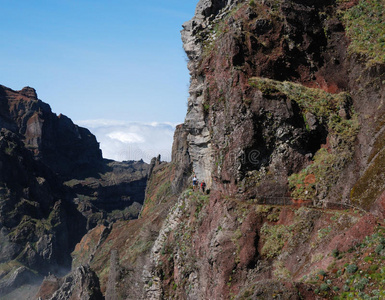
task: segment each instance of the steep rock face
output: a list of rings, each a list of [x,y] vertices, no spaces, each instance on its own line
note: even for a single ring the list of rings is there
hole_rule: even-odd
[[[172,150],[172,160],[176,165],[176,173],[172,185],[173,192],[177,194],[181,192],[188,186],[189,182],[189,176],[192,171],[192,165],[189,153],[189,144],[187,139],[189,135],[185,125],[183,124],[177,126],[174,135],[174,140]]]
[[[53,172],[40,162],[34,159],[32,153],[25,148],[18,135],[3,128],[1,132],[0,141],[1,182],[0,217],[1,229],[0,240],[1,284],[5,284],[9,288],[0,292],[7,292],[20,285],[20,280],[9,280],[13,277],[20,278],[19,274],[29,273],[34,280],[46,272],[56,272],[64,268],[69,268],[71,260],[70,254],[76,242],[85,232],[85,219],[70,202],[70,196]],[[27,283],[27,278],[22,283]],[[21,268],[25,271],[20,273]]]
[[[378,23],[383,22],[381,1],[376,2],[376,10],[369,12],[364,9],[366,2],[300,1],[199,1],[194,19],[183,25],[182,38],[188,58],[191,77],[190,94],[185,122],[176,132],[177,145],[187,136],[184,151],[191,157],[176,162],[208,183],[210,196],[188,191],[182,194],[165,221],[150,254],[151,261],[143,298],[160,299],[238,299],[282,297],[286,299],[311,299],[346,294],[364,297],[362,291],[372,296],[376,295],[379,281],[372,281],[374,288],[346,280],[357,265],[362,274],[377,273],[365,265],[365,253],[378,249],[371,259],[377,263],[381,260],[382,218],[384,210],[382,153],[384,148],[383,139],[384,61],[372,58],[369,51],[357,53],[346,32],[352,26],[348,21],[363,15],[379,16]],[[322,211],[315,208],[298,208],[304,201],[326,209]],[[333,205],[346,211],[328,210]],[[359,22],[360,32],[368,29]]]
[[[287,194],[285,179],[290,175],[297,172],[310,163],[312,157],[325,141],[330,131],[323,117],[302,106],[296,98],[280,91],[263,91],[249,81],[253,77],[265,77],[279,81],[289,80],[303,84],[308,87],[316,87],[333,93],[345,90],[348,85],[348,76],[341,76],[347,69],[346,51],[348,42],[344,34],[342,23],[335,17],[333,3],[325,2],[316,5],[307,3],[285,1],[278,3],[266,1],[262,3],[254,1],[250,4],[243,1],[202,1],[198,4],[195,17],[183,25],[182,38],[186,52],[190,60],[188,65],[191,75],[189,106],[185,122],[185,127],[188,133],[188,149],[192,162],[194,172],[211,186],[231,194],[244,193],[244,187],[263,173],[273,173],[275,178],[266,179],[264,185],[272,185],[276,191],[272,195],[282,196]],[[265,191],[254,191],[251,196],[270,194],[268,186]],[[349,114],[351,105],[348,99],[342,104]],[[282,189],[276,189],[277,184],[282,185]]]
[[[86,129],[77,126],[67,117],[63,115],[58,116],[52,113],[50,106],[37,98],[36,92],[33,88],[27,87],[19,91],[14,91],[1,85],[0,90],[0,99],[2,110],[3,127],[8,129],[23,136],[24,142],[31,151],[54,171],[64,176],[71,177],[75,174],[80,172],[83,168],[90,168],[102,160],[102,155],[95,137]]]
[[[0,120],[4,127],[18,135],[24,143],[25,147],[31,151],[36,159],[44,164],[51,170],[65,180],[65,185],[71,188],[74,197],[79,209],[88,219],[88,228],[92,228],[98,222],[105,218],[103,211],[110,213],[117,210],[123,210],[131,206],[124,214],[125,219],[133,218],[137,216],[144,198],[144,194],[147,178],[147,165],[143,161],[137,162],[116,162],[104,160],[96,138],[90,133],[88,129],[77,126],[67,116],[52,113],[50,106],[37,98],[36,91],[28,86],[20,91],[15,91],[0,85],[0,99],[2,110]],[[111,221],[118,217],[110,214],[107,218]]]
[[[36,297],[40,300],[65,300],[69,299],[78,300],[105,300],[100,290],[98,277],[96,275],[88,266],[82,266],[78,268],[71,274],[62,279],[59,279],[54,276],[51,276],[45,279]]]

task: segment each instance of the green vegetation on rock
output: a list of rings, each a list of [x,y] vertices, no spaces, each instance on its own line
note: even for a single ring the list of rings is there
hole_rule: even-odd
[[[264,241],[264,245],[261,251],[261,254],[268,259],[273,258],[279,255],[287,240],[291,237],[291,233],[285,225],[274,225],[272,226],[265,223],[261,229],[261,234]]]
[[[340,170],[351,160],[354,148],[354,144],[359,127],[358,117],[352,106],[350,97],[347,93],[331,94],[320,89],[308,88],[302,85],[288,82],[281,82],[263,78],[251,78],[249,81],[250,86],[259,89],[266,98],[284,95],[290,100],[296,102],[300,108],[305,120],[307,112],[314,115],[320,124],[327,128],[328,134],[328,142],[316,152],[313,158],[312,163],[298,173],[293,174],[289,178],[289,183],[293,198],[305,200],[313,200],[322,193],[325,196],[330,189],[338,180],[340,174],[335,170]]]
[[[352,7],[343,14],[343,18],[346,27],[347,33],[351,40],[351,43],[349,47],[350,52],[362,54],[368,56],[370,59],[369,63],[385,63],[385,13],[384,15],[385,7],[385,0],[361,0],[358,5]]]
[[[382,252],[385,241],[384,235],[385,231],[383,227],[379,226],[373,234],[365,237],[354,246],[347,251],[339,253],[327,268],[327,272],[322,270],[316,274],[311,275],[307,282],[313,285],[316,293],[326,299],[383,299],[385,295],[384,285],[385,283],[385,268],[382,266],[385,259]]]

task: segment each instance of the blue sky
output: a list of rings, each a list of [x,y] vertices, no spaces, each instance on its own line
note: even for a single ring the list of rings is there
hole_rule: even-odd
[[[198,0],[126,1],[74,0],[0,0],[2,15],[0,19],[0,36],[2,43],[0,50],[0,83],[16,90],[28,85],[35,88],[40,99],[50,104],[54,112],[64,114],[74,120],[95,119],[113,119],[144,122],[182,122],[185,114],[189,78],[180,36],[181,24],[192,18]]]
[[[25,86],[35,87],[40,99],[50,104],[53,112],[65,114],[80,125],[88,126],[100,141],[108,136],[128,147],[136,146],[143,139],[127,139],[139,133],[126,131],[138,129],[138,124],[142,124],[149,133],[149,124],[165,129],[165,142],[171,144],[170,131],[175,124],[183,122],[186,111],[189,79],[185,54],[182,47],[180,32],[183,23],[193,17],[197,0],[149,0],[145,1],[121,0],[0,0],[1,9],[0,28],[0,83],[15,90],[19,90]],[[116,147],[111,143],[101,143],[103,153],[112,153],[108,147]],[[157,147],[166,148],[163,142],[161,146],[153,145],[155,155]],[[106,132],[107,127],[113,128],[114,134]],[[116,124],[124,124],[120,133]],[[146,144],[152,138],[147,133]],[[161,132],[154,130],[159,138]],[[107,158],[116,158],[113,153]],[[133,158],[125,157],[120,160]]]

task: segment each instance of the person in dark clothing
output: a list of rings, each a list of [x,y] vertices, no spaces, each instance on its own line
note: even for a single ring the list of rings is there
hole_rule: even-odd
[[[201,189],[204,194],[205,192],[206,184],[204,180],[202,180],[201,185]]]

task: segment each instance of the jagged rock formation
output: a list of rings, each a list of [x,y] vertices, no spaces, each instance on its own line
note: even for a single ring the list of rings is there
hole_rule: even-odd
[[[172,183],[172,188],[174,193],[177,194],[183,191],[183,190],[189,183],[189,177],[192,172],[192,166],[191,159],[189,153],[189,145],[187,140],[188,136],[188,132],[183,124],[177,126],[174,135],[174,140],[172,150],[172,160],[176,165],[176,173]]]
[[[0,93],[2,128],[6,128],[21,135],[26,147],[32,151],[36,157],[46,164],[55,172],[68,177],[72,178],[83,169],[91,169],[102,160],[102,155],[95,137],[86,129],[77,126],[67,117],[63,115],[58,116],[52,113],[49,105],[38,99],[36,92],[33,88],[27,87],[18,92],[2,86],[0,86]]]
[[[137,217],[142,207],[146,185],[148,165],[143,162],[116,162],[104,160],[95,137],[87,129],[76,126],[70,119],[62,115],[57,116],[51,112],[49,105],[39,100],[34,89],[27,87],[18,92],[0,85],[0,123],[2,127],[0,134],[0,290],[1,296],[22,285],[40,280],[49,272],[60,275],[70,270],[72,260],[70,254],[83,235],[90,229],[101,223],[109,223],[119,219],[131,219]]]
[[[273,294],[286,295],[287,299],[299,299],[305,294],[306,299],[313,299],[320,290],[310,288],[302,277],[313,276],[319,268],[325,268],[333,262],[329,255],[333,250],[346,251],[364,238],[374,239],[375,219],[370,213],[366,217],[336,214],[338,230],[331,228],[329,218],[312,210],[296,210],[293,217],[291,210],[254,205],[260,203],[291,204],[309,200],[315,205],[345,204],[363,208],[381,216],[384,210],[374,203],[383,201],[381,195],[383,188],[382,171],[375,167],[373,159],[380,157],[384,146],[381,140],[384,92],[384,63],[383,59],[373,61],[371,54],[358,55],[346,34],[350,21],[360,14],[366,2],[355,12],[356,2],[300,1],[200,1],[193,19],[183,25],[182,37],[189,60],[191,79],[189,104],[183,131],[178,131],[187,137],[187,150],[195,173],[211,187],[210,199],[198,196],[182,197],[175,208],[184,211],[184,217],[178,216],[176,220],[180,225],[169,234],[167,242],[163,242],[164,255],[153,260],[152,276],[164,274],[157,290],[157,298],[216,299],[231,298],[242,299],[254,296],[271,298]],[[331,282],[320,286],[323,295],[331,290]],[[383,6],[380,0],[371,15],[377,15]],[[166,239],[161,234],[155,244]],[[355,232],[359,225],[362,230],[361,235]],[[339,285],[328,297],[343,287]],[[344,287],[355,295],[353,289]],[[285,286],[278,286],[286,280]],[[378,22],[383,22],[381,15]]]
[[[37,281],[38,277],[30,270],[24,267],[18,267],[9,277],[6,281],[2,281],[0,284],[0,294],[6,294],[18,287],[23,285],[27,283],[33,283]]]
[[[111,250],[110,265],[110,269],[109,274],[106,291],[106,300],[111,300],[118,299],[116,288],[116,282],[119,281],[120,270],[119,269],[119,262],[118,253],[116,249]]]
[[[312,158],[331,133],[326,120],[318,111],[327,96],[315,95],[301,103],[291,93],[308,93],[291,84],[289,93],[269,87],[263,88],[261,84],[251,82],[252,78],[266,77],[281,82],[285,80],[336,93],[346,90],[349,78],[341,75],[347,65],[346,54],[348,42],[343,32],[343,25],[335,16],[332,1],[320,4],[284,1],[280,4],[272,1],[246,3],[242,1],[201,1],[192,20],[184,24],[182,35],[186,52],[189,58],[189,68],[191,75],[189,106],[185,122],[189,150],[194,172],[211,186],[228,194],[246,195],[247,197],[266,196],[285,196],[288,192],[286,178],[310,163]],[[344,108],[349,120],[352,103],[349,95],[337,104]],[[248,188],[257,180],[264,188],[253,191]],[[274,174],[274,178],[265,175],[270,172]],[[323,14],[328,14],[329,18],[322,19]],[[307,104],[314,101],[314,108]]]
[[[81,266],[73,272],[62,279],[59,279],[54,276],[51,276],[45,279],[36,297],[40,300],[67,300],[71,299],[75,300],[105,300],[100,290],[98,277],[96,275],[88,266]]]

